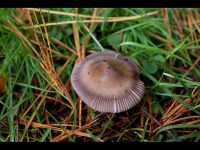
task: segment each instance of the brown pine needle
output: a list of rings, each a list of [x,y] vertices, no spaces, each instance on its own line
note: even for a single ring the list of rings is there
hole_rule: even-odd
[[[24,138],[26,133],[27,133],[27,131],[31,124],[37,112],[41,106],[45,99],[45,95],[44,97],[42,97],[36,109],[32,114],[30,119],[29,120],[27,124],[25,124],[25,128],[21,138],[20,141],[21,142],[22,142]]]
[[[78,55],[77,54],[77,52],[73,49],[67,45],[57,39],[53,37],[50,39],[57,44],[68,50],[74,54]]]
[[[59,140],[65,139],[66,137],[70,135],[70,136],[73,135],[88,137],[90,137],[92,136],[87,133],[81,132],[82,131],[72,130],[68,130],[64,129],[64,131],[62,128],[51,126],[53,125],[46,124],[42,124],[28,121],[30,122],[27,123],[26,121],[22,121],[20,122],[25,125],[29,124],[27,125],[37,128],[51,128],[53,130],[61,132],[63,134],[61,138]],[[100,141],[104,141],[99,138],[96,138]],[[65,135],[65,131],[67,134],[68,135]],[[52,140],[52,141],[53,142],[55,139]],[[32,120],[32,117],[31,118]]]

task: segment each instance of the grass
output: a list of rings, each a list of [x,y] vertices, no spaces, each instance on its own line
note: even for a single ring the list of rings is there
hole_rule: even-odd
[[[58,142],[62,141],[73,142],[79,141],[83,142],[92,141],[96,142],[145,141],[177,141],[200,142],[200,137],[199,127],[200,119],[200,53],[199,46],[200,42],[199,38],[200,32],[200,9],[190,8],[169,9],[151,8],[108,8],[94,8],[86,9],[82,8],[72,9],[68,8],[34,9],[6,9],[0,8],[0,16],[0,59],[0,141],[19,141],[30,142],[34,141],[45,142],[49,141],[54,142]],[[125,112],[114,114],[104,114],[96,112],[85,105],[74,91],[71,85],[70,77],[74,64],[80,61],[86,56],[96,51],[102,51],[107,49],[111,49],[136,59],[136,61],[141,70],[141,79],[145,84],[145,94],[140,103],[135,107]]]

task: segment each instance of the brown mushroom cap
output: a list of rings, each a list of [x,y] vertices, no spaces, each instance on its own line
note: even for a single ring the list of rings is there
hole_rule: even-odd
[[[116,52],[110,50],[106,50],[108,51],[98,52],[90,55],[76,65],[75,66],[72,72],[71,79],[72,85],[77,93],[87,105],[97,111],[102,112],[118,113],[129,109],[136,105],[141,99],[144,93],[144,84],[139,78],[140,73],[139,69],[134,61],[130,58],[123,56]]]

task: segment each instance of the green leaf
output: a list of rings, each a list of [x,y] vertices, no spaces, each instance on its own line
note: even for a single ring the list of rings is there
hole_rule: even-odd
[[[177,125],[172,125],[166,126],[158,130],[156,134],[157,135],[161,132],[171,129],[175,129],[182,128],[186,129],[187,128],[195,128],[199,129],[199,124],[175,124]]]
[[[156,72],[157,72],[158,68],[156,64],[154,62],[146,61],[146,59],[143,63],[144,68],[148,73],[153,74]]]
[[[91,119],[93,120],[95,117],[95,111],[92,109],[91,108],[90,115]]]
[[[200,137],[200,133],[190,133],[192,134],[183,135],[178,137],[179,140],[184,140],[191,139],[196,137],[198,140]],[[167,142],[171,142],[176,141],[174,139],[171,139],[167,140]]]
[[[66,32],[68,36],[72,35],[73,31],[71,28],[67,28],[66,31]]]
[[[62,36],[62,32],[58,32],[56,36],[58,40],[61,40],[63,35]]]
[[[153,104],[153,111],[154,113],[158,113],[160,109],[160,104],[157,102]]]
[[[120,42],[120,38],[118,34],[110,36],[107,38],[107,42],[112,46],[115,47],[119,46]]]
[[[163,56],[161,55],[155,55],[154,58],[154,60],[161,62],[165,62],[165,60]]]

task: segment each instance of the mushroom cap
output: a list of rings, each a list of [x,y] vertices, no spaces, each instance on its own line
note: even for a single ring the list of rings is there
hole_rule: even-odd
[[[114,51],[109,50],[101,52],[97,52],[86,57],[80,63],[76,64],[72,72],[71,78],[71,82],[73,87],[77,94],[81,97],[82,101],[95,110],[101,112],[117,113],[128,110],[137,104],[141,99],[144,93],[144,84],[139,78],[140,72],[134,60],[128,57],[121,55]]]

